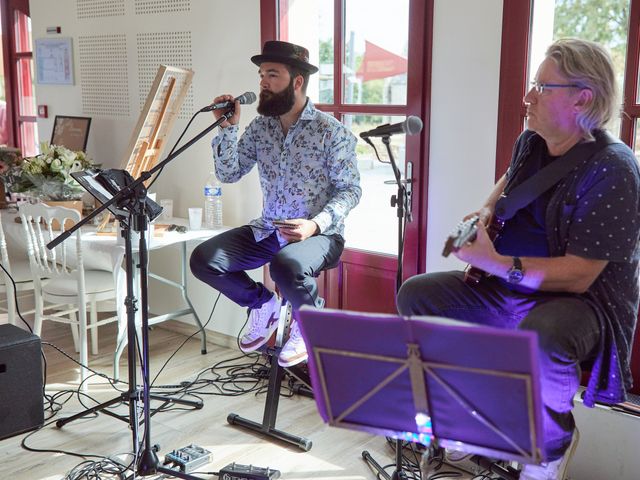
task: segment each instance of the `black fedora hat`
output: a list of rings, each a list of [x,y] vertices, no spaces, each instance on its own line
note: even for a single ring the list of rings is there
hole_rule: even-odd
[[[309,53],[307,49],[303,47],[287,42],[281,41],[266,41],[263,47],[262,54],[251,57],[251,61],[258,66],[264,62],[270,62],[281,63],[293,66],[298,67],[312,74],[318,72],[318,67],[314,66],[309,63]]]

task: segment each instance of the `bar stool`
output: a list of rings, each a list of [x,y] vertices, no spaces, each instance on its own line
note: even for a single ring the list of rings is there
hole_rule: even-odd
[[[262,424],[240,416],[234,413],[230,413],[227,418],[229,424],[239,426],[261,434],[293,445],[304,451],[309,451],[312,446],[311,440],[275,428],[282,381],[285,370],[299,380],[307,387],[309,391],[299,391],[302,395],[312,396],[310,382],[308,376],[301,371],[299,365],[288,367],[281,367],[278,362],[279,354],[290,331],[292,319],[292,306],[287,300],[283,299],[275,335],[276,337],[274,346],[266,348],[270,370]],[[317,277],[321,272],[334,268],[339,264],[339,260],[334,264],[330,265],[319,271]],[[318,309],[324,306],[324,299],[318,297]]]

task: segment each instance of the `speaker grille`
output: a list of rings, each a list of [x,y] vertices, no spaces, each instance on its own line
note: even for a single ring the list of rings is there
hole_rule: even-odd
[[[139,15],[148,14],[168,13],[185,12],[190,11],[191,4],[191,0],[135,0],[135,14]]]
[[[106,34],[104,35],[82,36],[78,38],[82,100],[83,113],[90,114],[119,117],[130,116],[126,38],[125,34]]]
[[[191,32],[187,31],[143,33],[137,35],[137,45],[140,101],[140,109],[142,109],[158,69],[159,65],[167,65],[180,68],[191,69],[192,63]],[[193,92],[190,86],[184,101],[178,118],[189,119],[193,113]]]
[[[77,16],[78,19],[82,19],[99,18],[115,16],[125,16],[125,0],[76,0]]]
[[[21,329],[11,324],[2,324],[0,328],[0,439],[5,438],[41,426],[44,421],[43,394],[43,384],[41,360],[41,345],[40,338]]]

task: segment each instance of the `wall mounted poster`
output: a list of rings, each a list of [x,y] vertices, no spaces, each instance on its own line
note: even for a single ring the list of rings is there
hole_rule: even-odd
[[[36,49],[35,56],[37,75],[37,84],[43,84],[74,85],[73,72],[72,38],[41,38],[35,40]]]

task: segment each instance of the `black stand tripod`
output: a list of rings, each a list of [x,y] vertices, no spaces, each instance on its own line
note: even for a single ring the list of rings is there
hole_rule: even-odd
[[[148,274],[147,265],[148,253],[145,235],[148,219],[147,207],[148,203],[147,194],[144,184],[155,172],[162,169],[166,164],[234,114],[231,109],[210,126],[147,172],[143,172],[138,179],[127,185],[120,185],[121,190],[108,192],[114,195],[109,200],[85,183],[80,182],[88,191],[102,202],[101,206],[83,220],[48,244],[48,248],[53,248],[67,238],[76,230],[107,208],[118,218],[124,226],[122,234],[125,241],[127,292],[125,303],[127,313],[128,363],[129,387],[128,391],[117,397],[73,416],[56,421],[56,426],[61,427],[74,420],[96,412],[102,412],[129,423],[132,433],[132,446],[136,456],[134,472],[128,479],[162,473],[188,480],[199,480],[199,478],[171,469],[159,465],[156,446],[152,446],[150,426],[150,399],[157,399],[165,402],[163,406],[172,403],[190,406],[200,410],[203,406],[202,402],[195,402],[150,394],[148,323]],[[136,341],[136,324],[135,319],[136,305],[133,277],[133,260],[131,234],[132,230],[139,233],[139,254],[142,346],[141,351],[142,390],[137,385],[136,356],[140,347]],[[107,407],[122,402],[129,402],[129,419],[109,411]],[[144,442],[140,451],[139,430],[140,423],[145,425]],[[138,405],[142,405],[143,417],[141,423],[138,417]],[[103,190],[110,187],[105,184],[100,184]]]
[[[291,322],[291,305],[287,303],[281,308],[281,312],[276,337],[275,347],[267,347],[267,352],[270,364],[269,380],[267,387],[267,393],[262,423],[251,420],[234,413],[230,413],[227,418],[229,424],[245,428],[271,438],[294,445],[304,451],[309,451],[312,446],[312,441],[306,438],[292,434],[276,428],[276,421],[280,395],[280,391],[285,369],[278,364],[278,357],[284,341],[284,336]],[[289,367],[289,371],[297,367]],[[282,315],[286,315],[283,322]]]
[[[402,175],[395,162],[390,145],[390,135],[386,135],[380,138],[387,150],[389,161],[393,171],[395,179],[388,182],[397,184],[397,193],[391,197],[391,206],[396,208],[398,222],[397,241],[398,239],[396,289],[396,295],[402,284],[403,277],[402,268],[404,241],[404,236],[406,223],[411,221],[411,209],[412,181],[411,177],[412,167],[412,162],[407,162],[407,171],[404,179],[402,179]],[[368,451],[363,451],[362,456],[369,466],[375,471],[378,476],[381,476],[387,480],[405,480],[407,477],[402,469],[402,440],[398,439],[395,442],[395,469],[391,477],[386,473],[383,467],[372,457]],[[363,139],[368,143],[376,150],[372,142],[367,138]]]

